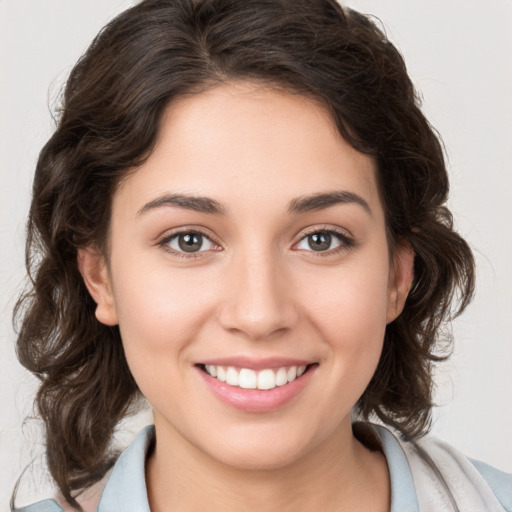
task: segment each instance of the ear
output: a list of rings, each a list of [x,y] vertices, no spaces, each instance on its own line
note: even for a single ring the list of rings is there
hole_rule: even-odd
[[[390,272],[388,290],[388,297],[387,322],[388,324],[395,320],[401,313],[403,309],[414,278],[414,251],[409,242],[403,241],[398,244],[394,251]]]
[[[87,288],[97,305],[95,313],[97,320],[102,323],[109,326],[113,326],[118,324],[118,320],[108,267],[104,256],[97,248],[91,247],[78,249],[78,267]]]

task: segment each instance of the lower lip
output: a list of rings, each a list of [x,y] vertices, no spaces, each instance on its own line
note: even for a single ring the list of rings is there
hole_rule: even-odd
[[[247,389],[229,385],[211,376],[197,366],[197,370],[203,380],[212,392],[224,403],[234,408],[247,412],[268,412],[273,411],[282,407],[288,403],[300,393],[309,381],[317,366],[312,366],[302,376],[287,384],[269,390]]]

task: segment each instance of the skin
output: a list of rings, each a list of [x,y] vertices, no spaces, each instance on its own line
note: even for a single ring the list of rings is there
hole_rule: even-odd
[[[79,266],[96,304],[98,320],[108,325],[119,324],[128,363],[139,387],[153,407],[157,441],[146,467],[149,500],[152,510],[205,510],[254,510],[255,502],[263,510],[390,510],[389,474],[383,454],[366,449],[352,434],[350,412],[375,372],[382,348],[385,328],[401,312],[412,278],[413,252],[407,244],[399,245],[390,256],[374,161],[354,149],[339,136],[327,112],[313,100],[244,83],[225,84],[194,96],[176,100],[166,110],[155,149],[143,166],[127,174],[114,196],[110,229],[108,262],[94,246],[79,251]],[[196,364],[213,357],[295,357],[316,363],[305,387],[290,401],[275,410],[260,413],[241,411],[220,401],[202,381]],[[313,211],[289,213],[290,202],[305,196],[335,191],[349,192],[367,203],[348,201]],[[168,204],[153,205],[164,194],[182,194],[212,198],[222,206],[224,214],[212,214]],[[209,236],[198,253],[184,257],[173,235],[193,230]],[[307,234],[335,230],[329,250],[312,251]]]

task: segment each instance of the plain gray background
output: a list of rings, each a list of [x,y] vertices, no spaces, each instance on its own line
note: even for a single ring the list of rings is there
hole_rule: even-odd
[[[468,455],[512,472],[512,169],[512,0],[351,0],[348,5],[376,15],[382,20],[389,35],[405,56],[411,76],[424,97],[424,110],[432,123],[441,133],[446,144],[452,183],[450,203],[459,230],[468,240],[475,251],[478,267],[477,297],[464,315],[454,323],[455,354],[439,372],[437,399],[441,407],[434,411],[434,434],[446,439]],[[25,216],[29,205],[31,180],[37,153],[53,130],[50,110],[71,67],[106,21],[134,2],[126,0],[0,0],[0,263],[0,407],[0,510],[8,510],[8,499],[15,480],[22,470],[40,451],[41,443],[35,421],[22,422],[30,413],[36,380],[21,368],[14,355],[14,334],[11,327],[11,311],[24,279],[23,256]],[[149,418],[147,414],[126,427],[127,437]],[[41,478],[37,466],[30,480],[37,487]],[[38,497],[26,494],[27,501]]]

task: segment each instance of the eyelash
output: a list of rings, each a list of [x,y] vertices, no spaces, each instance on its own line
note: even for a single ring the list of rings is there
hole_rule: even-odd
[[[336,248],[323,251],[305,250],[305,251],[321,257],[330,256],[352,249],[356,244],[354,240],[345,233],[331,228],[321,228],[315,227],[305,232],[297,242],[293,244],[293,248],[309,237],[315,234],[327,234],[333,236],[339,240],[340,244]],[[208,252],[208,250],[203,250],[189,253],[173,249],[169,245],[172,241],[182,235],[199,235],[217,247],[221,247],[219,243],[210,236],[200,230],[194,229],[182,229],[167,235],[157,242],[157,245],[167,252],[175,256],[186,259],[202,257],[202,253]],[[214,249],[215,252],[223,249]]]
[[[169,244],[175,239],[176,239],[181,235],[198,235],[220,248],[220,244],[211,237],[200,230],[194,229],[182,229],[167,235],[156,243],[165,251],[175,256],[186,259],[192,259],[200,257],[204,254],[201,254],[209,251],[203,250],[189,253],[171,248]],[[217,251],[221,249],[213,249]]]
[[[326,257],[336,255],[354,248],[356,244],[355,240],[344,232],[331,228],[321,228],[315,227],[308,230],[302,235],[298,242],[293,245],[295,247],[304,240],[315,234],[327,234],[333,236],[339,240],[340,244],[338,247],[324,251],[316,251],[312,250],[306,251],[319,257]]]

